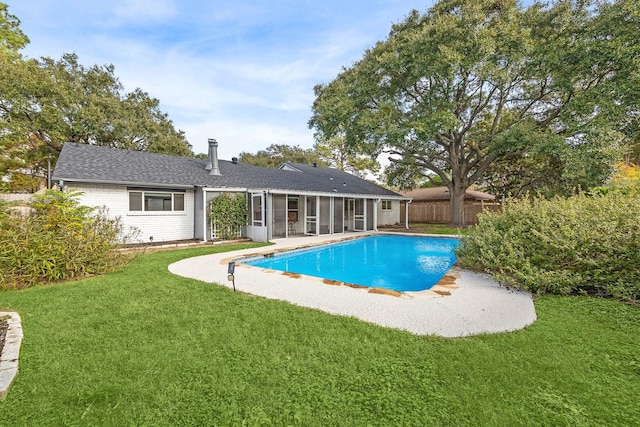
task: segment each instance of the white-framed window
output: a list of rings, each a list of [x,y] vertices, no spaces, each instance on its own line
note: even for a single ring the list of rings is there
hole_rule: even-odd
[[[392,201],[390,200],[382,200],[381,202],[383,211],[391,211],[392,209]]]
[[[129,211],[134,212],[185,212],[185,192],[161,191],[135,190],[129,190]]]

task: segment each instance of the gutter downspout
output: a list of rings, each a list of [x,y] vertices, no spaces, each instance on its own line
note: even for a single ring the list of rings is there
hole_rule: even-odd
[[[198,212],[197,205],[197,191],[199,187],[198,186],[194,186],[193,203],[194,203],[193,222],[193,235],[194,239],[196,238],[197,234],[197,214],[198,216],[197,210]]]
[[[315,235],[318,236],[320,235],[320,198],[319,196],[315,196],[316,206],[315,214],[316,218],[316,223],[315,221],[316,227],[316,231]],[[317,164],[316,166],[313,167],[317,167]]]
[[[206,199],[207,193],[202,186],[199,187],[201,195],[202,201],[202,223],[203,241],[206,242],[210,241],[207,231],[208,222],[207,205],[207,201]]]
[[[378,231],[378,220],[377,215],[379,204],[381,201],[381,199],[379,197],[378,199],[374,199],[374,203],[373,222],[373,231]]]
[[[264,216],[263,225],[266,229],[266,239],[268,244],[273,238],[273,229],[270,225],[271,221],[267,220],[268,216],[270,219],[273,215],[273,200],[272,195],[268,189],[264,193],[264,200],[265,198],[264,207]]]
[[[405,207],[405,227],[408,231],[409,229],[409,220],[408,222],[409,216],[409,205],[412,201],[412,199],[411,199],[407,201]]]

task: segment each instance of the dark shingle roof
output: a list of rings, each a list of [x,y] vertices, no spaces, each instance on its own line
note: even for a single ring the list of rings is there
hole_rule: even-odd
[[[243,163],[235,164],[229,161],[219,160],[220,176],[212,176],[205,170],[206,160],[88,145],[84,144],[66,143],[60,155],[53,174],[53,180],[60,181],[108,183],[131,185],[188,187],[197,186],[220,188],[246,188],[346,194],[365,194],[386,197],[403,197],[398,194],[375,184],[339,170],[294,163],[287,163],[301,172],[279,169],[265,168]]]

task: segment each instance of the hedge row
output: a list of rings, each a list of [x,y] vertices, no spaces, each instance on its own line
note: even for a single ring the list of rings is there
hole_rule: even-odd
[[[479,224],[467,235],[462,238],[462,246],[457,253],[462,266],[490,273],[505,284],[537,293],[572,294],[587,294],[612,297],[628,300],[640,301],[640,194],[614,191],[601,195],[581,194],[570,198],[538,199],[507,203],[501,212],[488,212],[481,214]]]
[[[77,199],[80,193],[72,192],[48,191],[42,196],[36,196],[31,205],[31,213],[26,216],[15,213],[5,204],[0,205],[0,270],[0,289],[24,288],[36,284],[108,272],[122,265],[124,259],[116,249],[122,228],[118,219],[109,219],[104,213],[79,205]]]

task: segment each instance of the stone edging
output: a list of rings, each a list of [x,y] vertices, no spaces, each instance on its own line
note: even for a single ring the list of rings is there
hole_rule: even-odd
[[[5,397],[14,379],[18,372],[18,361],[20,348],[23,336],[21,321],[20,316],[15,312],[0,312],[0,317],[9,316],[7,320],[9,327],[5,338],[5,342],[0,357],[0,400]]]
[[[443,234],[424,234],[405,232],[394,232],[376,231],[374,232],[364,232],[358,235],[344,236],[320,242],[306,243],[298,245],[275,248],[264,247],[254,253],[249,253],[220,260],[220,264],[225,265],[232,261],[236,262],[240,267],[260,269],[297,279],[303,276],[308,280],[321,281],[325,284],[337,286],[344,286],[363,289],[370,293],[406,298],[425,297],[436,297],[451,296],[451,290],[459,289],[455,279],[459,276],[455,269],[457,263],[452,266],[439,281],[430,288],[420,291],[405,291],[401,292],[382,288],[369,287],[350,283],[287,272],[252,266],[242,261],[253,258],[269,258],[280,253],[288,253],[340,243],[365,237],[382,235],[441,238],[460,238],[460,236]]]

